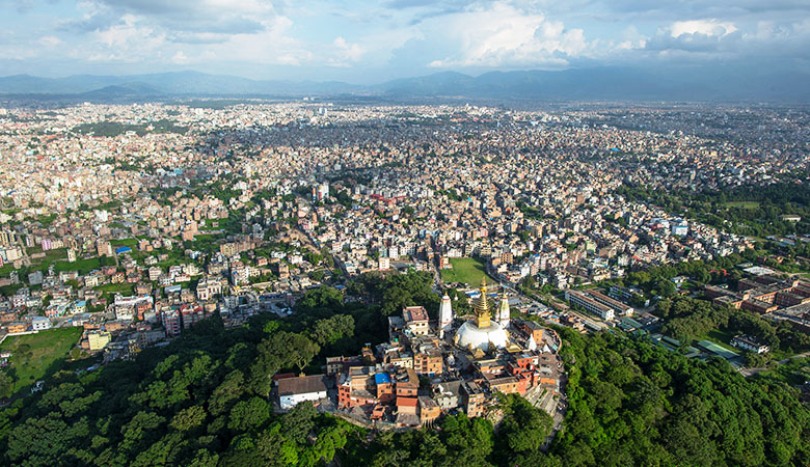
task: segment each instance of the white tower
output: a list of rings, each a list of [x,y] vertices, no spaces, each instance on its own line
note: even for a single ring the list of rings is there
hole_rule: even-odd
[[[528,350],[533,351],[537,350],[537,344],[535,340],[534,339],[533,335],[530,335],[527,345]]]
[[[502,328],[507,328],[510,323],[511,313],[508,298],[505,292],[501,294],[499,307],[498,312],[497,320]]]
[[[440,305],[439,322],[440,334],[442,338],[445,331],[449,331],[451,329],[453,320],[453,314],[451,300],[449,296],[445,293],[443,297]]]

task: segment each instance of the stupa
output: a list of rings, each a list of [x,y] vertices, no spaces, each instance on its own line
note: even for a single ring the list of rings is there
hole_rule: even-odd
[[[483,277],[480,288],[480,296],[475,306],[475,318],[464,323],[458,330],[455,335],[455,344],[459,347],[472,351],[479,349],[484,352],[488,352],[492,350],[506,348],[508,344],[508,334],[501,326],[498,322],[493,322],[491,318],[491,314],[487,300],[487,289],[486,278]]]

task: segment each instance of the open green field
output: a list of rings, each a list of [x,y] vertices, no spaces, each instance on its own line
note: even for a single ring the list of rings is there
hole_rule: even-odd
[[[7,337],[0,347],[0,350],[12,353],[7,371],[15,378],[13,392],[17,391],[31,385],[53,371],[55,366],[61,364],[70,351],[77,343],[82,333],[82,327],[71,327],[42,331],[36,334]]]
[[[77,271],[81,274],[84,275],[94,270],[100,269],[102,266],[115,264],[114,260],[106,257],[94,257],[87,259],[78,259],[72,263],[66,261],[55,263],[55,269],[57,272],[66,271]]]
[[[114,248],[124,246],[129,247],[135,249],[140,241],[136,238],[130,238],[126,239],[119,239],[111,240],[110,243]]]
[[[714,329],[707,334],[703,339],[711,340],[720,345],[728,349],[737,352],[739,350],[730,345],[730,341],[734,336],[732,333],[718,329]]]
[[[79,259],[72,263],[67,261],[66,249],[46,251],[46,257],[40,260],[35,260],[31,266],[27,268],[22,268],[21,279],[25,279],[25,274],[35,271],[46,271],[52,263],[56,272],[69,271],[77,271],[81,274],[86,274],[93,270],[98,269],[103,265],[110,264],[114,264],[114,260],[107,258],[101,258]],[[7,277],[14,269],[13,264],[9,263],[0,268],[0,276]]]
[[[125,296],[133,295],[134,291],[134,285],[129,283],[123,282],[125,283],[112,284],[112,283],[99,286],[94,288],[102,294],[107,296],[111,301],[117,292]]]
[[[759,209],[760,203],[756,201],[730,201],[723,204],[727,208],[732,208],[753,209]]]
[[[480,261],[474,258],[451,258],[450,261],[453,267],[452,269],[446,269],[441,271],[441,278],[445,283],[460,282],[466,283],[471,287],[477,287],[480,283],[485,274],[484,264]],[[491,277],[487,276],[488,283],[492,283],[496,282]]]

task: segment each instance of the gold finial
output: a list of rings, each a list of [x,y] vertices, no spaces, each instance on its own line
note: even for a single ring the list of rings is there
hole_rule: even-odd
[[[482,277],[480,292],[480,297],[475,307],[476,323],[479,328],[486,328],[490,326],[491,316],[488,305],[487,298],[487,291],[486,276]]]

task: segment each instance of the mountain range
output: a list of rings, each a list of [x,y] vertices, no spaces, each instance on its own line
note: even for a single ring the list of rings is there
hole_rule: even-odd
[[[443,72],[425,76],[395,80],[373,85],[358,85],[333,81],[281,81],[255,80],[233,76],[208,74],[192,71],[118,76],[78,75],[61,78],[46,78],[27,75],[0,76],[0,98],[60,101],[114,102],[119,101],[161,101],[186,98],[209,97],[237,98],[347,97],[413,101],[441,99],[448,100],[475,100],[505,102],[626,101],[755,102],[806,103],[810,101],[810,73],[773,71],[765,69],[752,73],[750,68],[716,70],[651,70],[638,68],[599,67],[558,71],[525,71],[491,72],[476,76],[453,72]]]

